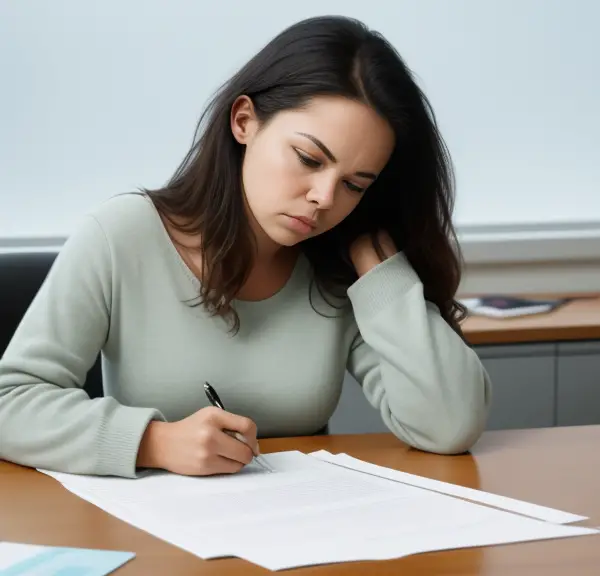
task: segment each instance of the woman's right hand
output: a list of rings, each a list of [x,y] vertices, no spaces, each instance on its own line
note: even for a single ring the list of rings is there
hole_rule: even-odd
[[[182,420],[171,423],[152,421],[148,426],[142,438],[136,463],[138,467],[164,469],[177,474],[200,476],[235,473],[251,462],[254,456],[259,454],[256,425],[251,419],[236,415],[216,407],[206,407]],[[246,444],[228,434],[225,430],[237,432],[245,438]]]

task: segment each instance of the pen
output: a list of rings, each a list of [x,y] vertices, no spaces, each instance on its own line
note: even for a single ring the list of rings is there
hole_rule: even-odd
[[[225,411],[225,408],[217,393],[211,385],[207,382],[205,382],[204,387],[205,394],[212,405]],[[265,470],[272,473],[273,471],[260,455],[254,455],[254,460]],[[237,432],[229,430],[224,430],[224,432],[247,445],[246,439],[242,435]]]

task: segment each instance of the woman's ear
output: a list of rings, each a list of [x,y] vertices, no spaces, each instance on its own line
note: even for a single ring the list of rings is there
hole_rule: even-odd
[[[246,146],[255,135],[258,129],[258,121],[252,100],[247,95],[242,95],[237,98],[231,108],[230,122],[232,133],[237,142]]]

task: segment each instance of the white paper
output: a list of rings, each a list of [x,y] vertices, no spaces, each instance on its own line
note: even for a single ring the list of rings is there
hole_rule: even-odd
[[[238,474],[208,477],[187,477],[161,472],[151,473],[137,479],[83,476],[40,470],[59,481],[70,491],[120,519],[199,556],[213,555],[213,550],[204,540],[221,525],[225,531],[243,522],[254,522],[261,526],[276,518],[289,517],[302,511],[317,510],[327,511],[331,507],[339,504],[382,500],[390,495],[412,498],[424,492],[420,489],[390,482],[384,479],[353,473],[317,460],[299,452],[283,452],[263,456],[276,473],[266,473],[259,467],[248,467]]]
[[[402,496],[356,503],[342,503],[325,510],[312,510],[258,524],[239,523],[235,526],[215,528],[204,540],[203,545],[212,549],[212,554],[205,551],[204,557],[238,556],[270,569],[276,570],[322,563],[393,558],[424,552],[485,545],[597,534],[594,529],[558,525],[528,518],[426,490],[419,490],[413,497],[407,498]]]
[[[320,540],[326,535],[333,547],[345,547],[357,534],[362,538],[378,539],[385,536],[391,532],[398,536],[420,530],[454,530],[459,526],[480,523],[489,518],[494,510],[419,489],[413,496],[407,498],[405,494],[387,494],[385,498],[373,496],[360,502],[345,502],[327,505],[317,509],[301,511],[293,515],[271,519],[258,525],[252,522],[241,522],[233,526],[212,527],[211,533],[204,539],[204,545],[211,548],[213,552],[204,554],[205,558],[234,555],[241,550],[269,549],[274,546],[301,545],[313,538]]]
[[[185,477],[162,472],[149,473],[138,479],[81,476],[43,471],[61,482],[67,489],[127,522],[202,558],[236,556],[274,570],[297,566],[344,561],[399,557],[424,551],[590,534],[596,531],[545,523],[403,483],[355,471],[295,451],[264,455],[275,472],[270,474],[250,465],[239,474],[214,477]]]
[[[309,454],[313,457],[351,469],[406,484],[484,504],[530,517],[558,524],[565,524],[587,520],[587,517],[507,497],[411,474],[372,464],[344,454],[332,454],[324,450],[320,450]]]
[[[395,528],[395,524],[391,524],[386,534],[377,533],[375,537],[371,536],[361,522],[346,530],[341,538],[339,533],[331,536],[329,532],[326,538],[313,535],[298,542],[277,543],[277,547],[260,546],[255,542],[240,546],[238,556],[271,570],[281,570],[304,566],[341,562],[395,559],[415,554],[446,550],[591,535],[599,535],[594,529],[560,525],[513,515],[507,512],[497,511],[503,518],[444,531],[417,531],[399,534]]]
[[[413,496],[421,491],[413,487],[396,485],[380,478],[349,474],[344,470],[316,460],[299,452],[283,452],[264,456],[268,463],[275,469],[276,473],[268,473],[259,468],[248,467],[238,474],[207,477],[190,477],[158,472],[135,479],[83,476],[45,471],[71,491],[102,508],[107,507],[118,511],[118,515],[148,515],[167,523],[186,524],[191,521],[197,526],[227,525],[249,518],[284,516],[290,512],[343,502],[385,497],[386,493]]]

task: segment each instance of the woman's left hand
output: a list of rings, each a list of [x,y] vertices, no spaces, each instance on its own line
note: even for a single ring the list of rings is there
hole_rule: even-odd
[[[357,238],[350,246],[350,256],[357,273],[359,277],[364,275],[370,270],[382,262],[382,260],[378,255],[369,234],[365,234]],[[396,254],[398,250],[393,241],[387,232],[381,231],[378,234],[378,239],[386,259]]]

